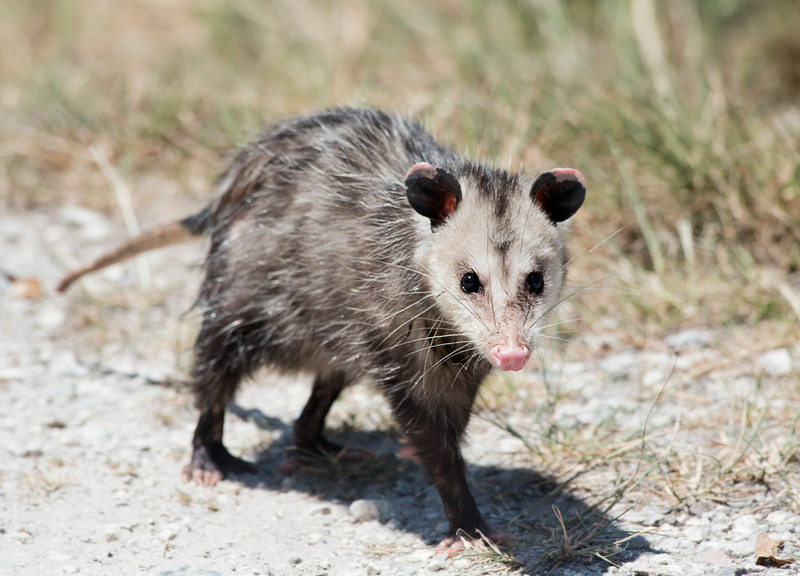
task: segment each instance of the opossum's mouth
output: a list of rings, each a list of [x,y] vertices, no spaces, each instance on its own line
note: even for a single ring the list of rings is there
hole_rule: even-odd
[[[505,371],[519,371],[526,365],[530,357],[530,350],[526,345],[517,343],[507,343],[493,346],[490,351],[490,359],[493,365],[499,369]]]

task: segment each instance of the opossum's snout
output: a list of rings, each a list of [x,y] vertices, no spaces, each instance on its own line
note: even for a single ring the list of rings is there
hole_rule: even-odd
[[[519,371],[526,365],[530,357],[530,349],[519,331],[518,319],[512,314],[504,314],[504,318],[497,326],[495,331],[488,343],[488,355],[491,362],[496,368],[505,371]]]
[[[517,343],[498,344],[491,348],[490,353],[490,358],[495,367],[504,371],[519,371],[525,366],[530,357],[530,353],[529,349],[526,345]]]

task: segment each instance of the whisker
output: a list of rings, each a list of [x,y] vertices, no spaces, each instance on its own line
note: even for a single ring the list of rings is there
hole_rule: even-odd
[[[621,227],[603,239],[597,242],[593,245],[589,247],[585,247],[570,258],[562,267],[563,270],[577,258],[585,254],[590,254],[598,248],[608,242],[621,232],[631,226],[630,224]]]
[[[425,376],[440,365],[461,352],[470,348],[471,347],[465,345],[452,351],[437,361],[427,369],[419,376],[415,380],[412,384],[412,388],[417,386],[424,382]],[[474,349],[477,347],[472,347]]]
[[[605,280],[607,278],[603,278],[594,281],[586,285],[581,287],[566,295],[561,298],[553,305],[545,311],[542,314],[534,323],[535,326],[538,321],[544,318],[553,310],[570,298],[592,286],[597,284]]]

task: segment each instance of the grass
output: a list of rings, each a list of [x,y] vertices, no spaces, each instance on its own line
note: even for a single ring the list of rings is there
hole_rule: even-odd
[[[18,208],[69,202],[115,211],[107,180],[95,159],[102,156],[130,187],[134,208],[188,196],[200,205],[226,151],[250,138],[267,120],[341,103],[373,105],[422,115],[442,139],[469,153],[498,159],[499,164],[536,170],[564,164],[582,169],[589,182],[589,199],[574,227],[573,247],[579,250],[619,232],[598,249],[574,261],[572,278],[579,286],[607,276],[614,279],[574,304],[587,316],[613,315],[636,324],[644,320],[662,329],[688,323],[749,324],[796,320],[800,263],[800,113],[795,105],[800,83],[791,56],[800,50],[795,32],[800,18],[791,0],[761,3],[750,0],[663,5],[652,2],[462,2],[410,3],[335,1],[308,3],[249,0],[170,1],[129,0],[111,5],[93,0],[37,0],[0,7],[0,49],[16,56],[0,62],[0,137],[4,169],[0,175],[0,202]],[[166,199],[152,179],[169,182],[175,191]]]
[[[611,319],[619,344],[647,347],[663,332],[687,325],[725,327],[731,334],[724,357],[749,363],[740,350],[797,343],[800,312],[800,48],[797,0],[735,0],[671,2],[473,0],[391,1],[136,0],[33,0],[0,3],[0,53],[0,95],[0,207],[10,211],[76,204],[116,213],[120,210],[109,176],[126,187],[135,212],[169,219],[201,205],[227,151],[251,138],[266,121],[339,104],[362,104],[421,115],[440,138],[473,155],[497,159],[498,165],[535,171],[563,165],[581,169],[589,184],[589,195],[573,226],[570,283],[577,294],[566,301],[566,334],[593,334],[594,323]],[[703,378],[681,374],[659,395],[662,383],[635,391],[644,398],[659,398],[655,410],[675,409],[677,416],[663,425],[625,427],[614,413],[591,424],[568,426],[558,419],[563,405],[581,395],[547,380],[541,390],[527,382],[495,384],[492,419],[527,444],[535,461],[573,483],[592,473],[608,478],[611,493],[626,495],[622,502],[667,492],[674,507],[766,483],[793,509],[800,505],[788,472],[798,461],[797,382],[790,382],[765,405],[763,390],[731,398],[720,370],[716,389],[698,387]],[[564,522],[560,553],[594,553],[590,530]],[[691,402],[718,401],[718,423],[693,421]],[[504,419],[507,404],[526,406],[531,426]],[[635,470],[635,490],[622,480]]]
[[[748,367],[740,361],[718,362],[715,358],[709,369],[683,366],[655,343],[639,358],[645,367],[663,366],[657,370],[670,376],[660,379],[627,377],[615,384],[612,377],[601,372],[590,386],[601,387],[609,400],[597,402],[597,391],[572,388],[568,373],[552,368],[533,380],[499,375],[483,390],[481,418],[522,441],[527,456],[516,463],[553,474],[557,488],[544,501],[559,493],[586,494],[587,510],[553,508],[553,517],[546,519],[539,504],[513,522],[524,535],[551,531],[545,542],[524,540],[518,547],[523,550],[543,547],[545,554],[529,562],[529,569],[545,570],[565,562],[595,558],[612,564],[638,530],[655,530],[635,523],[626,525],[626,512],[648,506],[658,509],[663,522],[682,514],[697,515],[720,504],[732,515],[755,514],[763,518],[774,511],[800,512],[797,463],[800,452],[797,429],[800,418],[796,377],[763,380],[752,362]],[[736,338],[720,345],[718,353],[726,357],[742,355],[742,341]],[[581,375],[576,381],[592,381],[592,375]],[[628,402],[616,403],[613,398],[630,397]]]

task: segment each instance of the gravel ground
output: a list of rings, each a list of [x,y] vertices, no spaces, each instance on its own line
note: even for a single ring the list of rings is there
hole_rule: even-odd
[[[525,402],[491,399],[470,425],[469,478],[482,510],[515,538],[503,554],[485,550],[449,558],[435,555],[432,548],[447,528],[439,500],[414,462],[394,456],[402,446],[382,399],[363,383],[349,390],[331,413],[334,434],[377,455],[357,470],[329,462],[285,477],[277,471],[285,456],[291,422],[304,404],[308,380],[264,374],[259,385],[247,385],[232,407],[225,439],[229,449],[259,462],[259,474],[229,479],[210,489],[181,482],[196,415],[182,380],[198,315],[190,310],[204,249],[198,242],[147,255],[151,286],[141,289],[133,262],[88,278],[65,296],[54,296],[52,287],[75,257],[83,262],[123,238],[119,223],[95,212],[72,207],[0,216],[0,459],[0,574],[307,575],[481,574],[519,570],[529,574],[712,575],[787,574],[798,568],[756,565],[756,541],[760,533],[786,542],[777,559],[800,555],[800,466],[794,429],[800,403],[800,350],[796,341],[754,342],[742,353],[747,336],[717,329],[685,330],[654,345],[630,348],[609,320],[568,346],[554,375],[534,370],[505,382]],[[591,445],[582,434],[614,428],[618,436],[632,438],[628,452],[640,450],[636,434],[647,423],[646,453],[657,457],[638,461],[611,453],[583,459],[567,449]],[[542,415],[575,438],[554,452],[543,450]],[[594,506],[648,468],[648,480],[632,485],[613,509]],[[555,556],[563,537],[553,509],[563,512],[573,554]],[[613,550],[608,542],[639,531],[606,562],[590,554],[593,543],[603,555]],[[577,517],[588,527],[603,526],[582,549]]]

